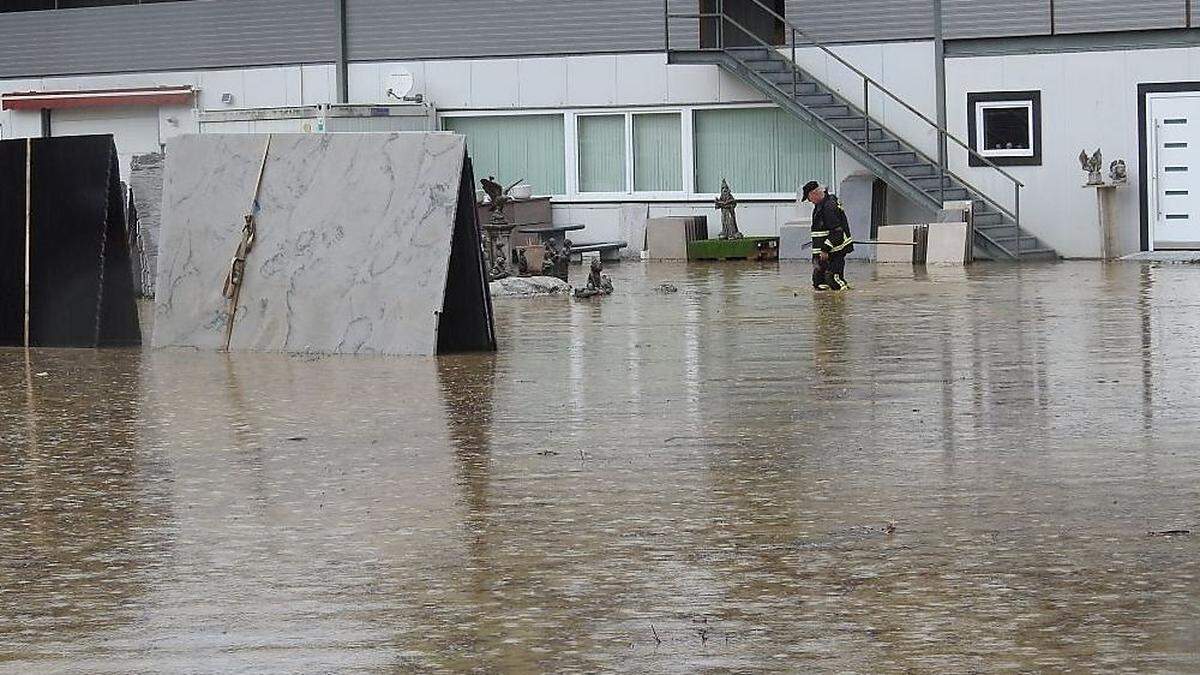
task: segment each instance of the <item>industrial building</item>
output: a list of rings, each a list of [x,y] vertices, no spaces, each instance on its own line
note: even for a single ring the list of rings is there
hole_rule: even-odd
[[[852,0],[834,4],[800,0],[404,0],[41,0],[7,2],[0,11],[0,139],[112,132],[126,172],[131,156],[159,150],[171,136],[199,132],[205,120],[243,119],[255,109],[350,104],[376,110],[420,106],[423,123],[466,134],[477,174],[530,182],[537,194],[552,195],[555,221],[586,224],[587,240],[622,239],[632,221],[663,214],[717,214],[711,205],[723,177],[738,195],[743,231],[773,235],[783,223],[808,218],[796,201],[796,188],[810,177],[837,187],[846,176],[871,173],[888,186],[883,222],[927,220],[942,199],[970,198],[983,208],[978,240],[992,257],[1099,257],[1098,190],[1087,187],[1078,154],[1103,149],[1105,175],[1111,160],[1125,160],[1129,182],[1108,191],[1115,229],[1114,254],[1200,246],[1200,52],[1192,0],[1145,0],[1134,7],[1111,0]]]

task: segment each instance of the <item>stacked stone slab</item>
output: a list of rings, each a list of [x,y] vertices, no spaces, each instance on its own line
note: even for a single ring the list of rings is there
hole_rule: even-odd
[[[242,235],[244,216],[251,211],[260,167],[263,178],[257,200],[257,238],[248,259],[230,342],[230,350],[406,355],[428,355],[448,351],[495,348],[491,307],[483,271],[480,230],[475,213],[473,179],[463,137],[439,132],[366,134],[274,134],[263,165],[267,134],[183,136],[168,143],[153,343],[157,347],[184,346],[221,350],[230,315],[221,289]]]
[[[131,252],[135,273],[134,282],[141,297],[153,298],[157,264],[162,196],[164,156],[161,152],[132,156],[129,186],[131,190],[136,221],[130,223],[131,233]]]
[[[0,346],[69,347],[133,346],[141,342],[127,242],[128,236],[116,149],[111,135],[8,140],[0,143]]]

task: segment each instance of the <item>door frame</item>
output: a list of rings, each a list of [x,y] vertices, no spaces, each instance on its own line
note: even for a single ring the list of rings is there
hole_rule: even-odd
[[[1137,106],[1139,161],[1140,251],[1153,251],[1149,210],[1149,187],[1150,183],[1149,168],[1149,98],[1150,94],[1175,93],[1191,93],[1200,95],[1200,81],[1189,82],[1153,83],[1138,83]]]

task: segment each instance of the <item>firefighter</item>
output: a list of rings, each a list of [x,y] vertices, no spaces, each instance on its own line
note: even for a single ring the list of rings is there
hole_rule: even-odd
[[[826,189],[814,180],[803,185],[802,200],[814,204],[811,229],[814,268],[812,282],[816,290],[845,290],[849,288],[844,278],[845,256],[853,251],[853,241],[847,218],[835,195],[828,194]]]

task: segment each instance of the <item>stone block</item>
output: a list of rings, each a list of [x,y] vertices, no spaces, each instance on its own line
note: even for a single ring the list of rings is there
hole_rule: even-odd
[[[926,252],[926,264],[939,264],[962,265],[966,263],[968,258],[968,225],[964,222],[958,223],[934,223],[929,225]]]
[[[893,242],[912,243],[917,225],[890,225],[878,227],[877,241],[882,243],[877,247],[876,262],[883,263],[901,263],[912,264],[914,251],[913,246],[899,245],[883,245],[883,242]]]
[[[646,249],[649,260],[687,260],[688,229],[691,221],[691,217],[664,217],[648,219],[646,226]]]

